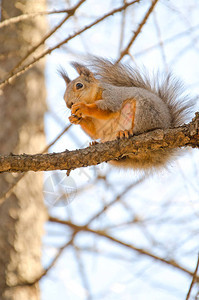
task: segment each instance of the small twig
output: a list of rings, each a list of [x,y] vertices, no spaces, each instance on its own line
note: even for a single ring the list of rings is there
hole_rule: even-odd
[[[186,299],[187,300],[190,298],[191,292],[194,284],[197,280],[197,273],[199,266],[199,253],[198,256],[196,267],[195,270],[193,274],[192,282],[191,283],[187,294]]]
[[[71,13],[71,9],[66,9],[64,10],[55,10],[47,12],[48,11],[39,12],[25,13],[21,15],[7,19],[1,22],[0,23],[0,28],[1,28],[23,21],[27,19],[33,18],[38,16],[42,16],[54,14],[69,13]]]
[[[13,75],[15,70],[17,70],[30,55],[34,52],[42,45],[44,45],[45,41],[50,37],[74,14],[81,4],[87,0],[81,0],[72,8],[67,10],[67,16],[63,18],[59,24],[54,28],[48,34],[44,36],[40,42],[30,49],[27,53],[15,66],[9,73],[7,77],[8,78],[9,78]]]
[[[46,153],[49,149],[50,148],[62,137],[64,133],[65,133],[69,130],[72,125],[72,124],[68,125],[67,125],[55,139],[43,149],[42,153]]]
[[[95,235],[106,238],[107,240],[111,241],[116,244],[118,244],[134,251],[140,254],[153,259],[157,261],[160,261],[177,269],[182,271],[187,274],[193,276],[194,274],[193,272],[182,266],[175,261],[173,260],[166,259],[157,255],[156,255],[145,249],[141,248],[139,248],[131,244],[126,243],[110,235],[106,232],[105,231],[95,230],[88,227],[84,225],[85,226],[80,226],[70,222],[61,220],[60,219],[49,216],[49,221],[52,222],[65,225],[70,227],[79,232],[82,231],[88,232]],[[198,280],[199,279],[196,275],[196,279]]]
[[[167,43],[168,44],[174,41],[176,42],[179,38],[180,39],[191,32],[191,31],[195,31],[199,28],[199,24],[196,25],[191,27],[185,30],[170,37],[164,40],[163,41],[164,47]],[[139,57],[137,56],[143,55],[150,51],[154,50],[155,48],[160,47],[160,42],[158,43],[153,45],[140,51],[136,53],[134,53],[134,57]]]
[[[9,196],[12,192],[15,187],[19,182],[26,174],[27,173],[21,173],[23,174],[19,174],[15,181],[15,182],[12,183],[4,193],[0,195],[0,205],[6,198],[10,197]],[[64,133],[68,131],[68,129],[73,125],[69,124],[71,125],[67,125],[65,129],[63,130],[62,131],[52,142],[43,149],[42,153],[46,153],[50,147],[52,147],[61,137]],[[69,173],[70,175],[70,171],[68,171]]]
[[[122,58],[129,53],[129,50],[133,44],[137,37],[140,33],[142,29],[142,28],[146,23],[146,22],[153,10],[158,1],[159,0],[154,0],[151,5],[144,17],[142,21],[139,25],[133,36],[126,47],[121,53],[120,57],[118,58],[117,62],[121,61]]]
[[[120,35],[119,50],[119,54],[120,54],[123,44],[124,39],[124,35],[126,22],[126,10],[124,10],[122,14],[121,25]],[[124,5],[126,2],[126,0],[123,0]]]
[[[13,287],[24,286],[30,286],[34,285],[38,282],[52,269],[63,252],[66,248],[72,244],[75,236],[77,232],[74,231],[70,240],[61,247],[59,248],[58,253],[57,253],[52,261],[47,268],[42,271],[40,275],[39,275],[32,281],[24,281],[12,286],[13,289]]]
[[[144,181],[145,177],[144,175],[143,177],[142,177],[136,181],[132,183],[126,187],[125,187],[123,191],[116,196],[113,200],[106,205],[98,212],[87,222],[87,226],[96,219],[98,218],[109,209],[113,205],[119,202],[125,194],[127,194],[130,190]]]
[[[91,292],[87,276],[85,268],[81,258],[81,254],[78,248],[73,244],[72,244],[74,251],[75,256],[76,258],[76,262],[77,262],[80,275],[80,276],[82,280],[83,285],[87,293],[87,300],[92,300]]]
[[[117,9],[115,9],[108,13],[102,17],[96,20],[90,24],[81,29],[73,34],[68,36],[68,37],[61,42],[51,48],[49,48],[43,52],[38,56],[32,59],[32,61],[24,66],[16,72],[11,75],[12,76],[7,77],[0,83],[0,87],[1,89],[5,87],[10,81],[16,78],[21,75],[32,67],[33,67],[33,65],[44,57],[49,54],[55,50],[59,48],[63,45],[67,43],[74,38],[79,35],[88,30],[97,24],[116,13],[117,13],[125,9],[129,6],[134,4],[140,2],[140,0],[136,0],[128,3]]]
[[[9,185],[8,189],[0,195],[0,204],[1,204],[10,196],[12,192],[15,187],[19,182],[27,173],[21,173],[23,174],[18,174],[18,176],[15,180],[11,185]]]
[[[157,18],[155,11],[153,12],[154,22],[157,34],[159,41],[160,52],[162,57],[162,60],[164,64],[166,73],[168,73],[169,68],[168,67],[166,56],[165,50],[165,46],[162,40],[161,33],[161,31],[158,23]]]

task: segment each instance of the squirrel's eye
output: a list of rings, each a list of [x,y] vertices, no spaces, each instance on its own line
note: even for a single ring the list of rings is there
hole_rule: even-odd
[[[81,83],[77,83],[76,85],[76,89],[81,89],[83,86],[83,84]]]

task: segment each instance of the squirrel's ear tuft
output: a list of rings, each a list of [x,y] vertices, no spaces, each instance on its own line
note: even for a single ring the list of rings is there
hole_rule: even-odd
[[[61,67],[59,67],[58,72],[59,75],[61,75],[67,85],[71,82],[70,78],[68,76],[66,71]]]
[[[85,66],[80,64],[76,62],[72,62],[71,65],[75,68],[79,75],[83,75],[82,74],[87,77],[91,77],[94,78],[94,76],[92,72],[86,67]]]

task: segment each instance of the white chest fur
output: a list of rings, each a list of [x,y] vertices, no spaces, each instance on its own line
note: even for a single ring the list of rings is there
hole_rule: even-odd
[[[110,140],[114,140],[117,136],[117,133],[122,130],[128,130],[132,129],[133,125],[134,112],[132,102],[128,102],[123,105],[123,106],[119,114],[112,118],[105,120],[93,119],[93,120],[96,130],[98,138],[100,138],[102,142]]]

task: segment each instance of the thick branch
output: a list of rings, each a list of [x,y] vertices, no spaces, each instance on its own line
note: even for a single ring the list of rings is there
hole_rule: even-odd
[[[19,155],[11,154],[4,156],[0,156],[0,172],[17,172],[38,171],[61,170],[72,170],[77,168],[100,164],[101,163],[120,158],[130,153],[136,155],[148,151],[154,151],[162,149],[171,149],[181,147],[190,146],[194,148],[199,146],[199,137],[198,133],[199,123],[199,113],[196,113],[196,117],[187,125],[176,128],[164,130],[160,129],[129,138],[125,138],[120,140],[115,140],[102,143],[82,149],[70,151],[67,150],[61,153],[39,154],[31,155],[23,154]]]

